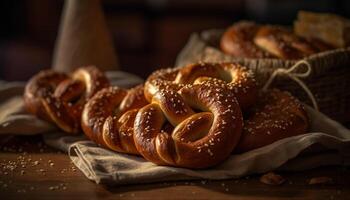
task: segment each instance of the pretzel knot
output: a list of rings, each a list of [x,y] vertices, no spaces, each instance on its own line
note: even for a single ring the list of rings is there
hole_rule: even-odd
[[[307,39],[299,37],[291,32],[287,29],[281,27],[266,25],[259,25],[252,22],[243,21],[234,24],[227,29],[222,36],[220,42],[220,47],[223,52],[237,57],[250,58],[275,58],[295,60],[311,55],[315,53],[327,50],[331,48],[330,46],[316,39],[307,38]]]
[[[176,90],[179,90],[186,85],[191,84],[213,83],[233,92],[238,100],[240,106],[244,110],[253,105],[256,99],[258,89],[252,71],[236,63],[199,63],[188,65],[180,69],[174,69],[160,70],[152,74],[145,83],[145,95],[148,101],[150,101],[155,93],[161,90],[172,88]]]
[[[98,91],[103,88],[108,86],[109,82],[103,73],[93,66],[79,68],[70,75],[49,70],[43,71],[38,74],[31,79],[26,86],[24,96],[25,105],[28,111],[45,120],[55,123],[60,128],[66,132],[71,133],[77,133],[80,129],[80,120],[83,107],[88,99],[89,99]]]
[[[136,117],[134,125],[135,132],[134,139],[136,147],[140,154],[146,159],[160,165],[168,165],[192,168],[203,168],[215,165],[227,158],[237,144],[241,134],[243,123],[242,114],[240,108],[233,91],[208,82],[198,85],[186,85],[177,92],[171,89],[158,91],[153,97],[151,103],[140,109]],[[173,128],[167,127],[167,121],[171,124]]]
[[[309,121],[307,113],[302,103],[297,99],[287,92],[276,89],[272,89],[261,93],[256,104],[246,116],[244,123],[243,131],[239,143],[235,149],[235,153],[242,153],[268,145],[278,140],[288,137],[290,137],[307,133],[309,126]]]
[[[94,97],[89,100],[83,111],[81,125],[86,135],[92,140],[99,144],[115,151],[133,154],[139,154],[136,149],[133,138],[134,132],[134,120],[139,109],[148,103],[144,97],[143,90],[143,86],[139,85],[129,90],[128,91],[117,87],[111,87],[103,89],[94,95]]]

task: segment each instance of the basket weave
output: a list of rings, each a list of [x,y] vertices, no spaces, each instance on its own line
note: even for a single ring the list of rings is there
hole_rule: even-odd
[[[307,61],[311,66],[312,71],[310,75],[302,80],[314,95],[321,111],[334,119],[344,123],[350,121],[350,48],[342,48],[319,53],[303,58],[303,60]],[[207,62],[237,62],[249,68],[255,72],[258,83],[262,86],[276,69],[282,68],[287,69],[294,65],[299,60],[264,59],[256,59],[238,58],[225,54],[219,50],[218,46],[220,38],[223,32],[222,30],[208,30],[199,34],[195,33],[191,36],[189,41],[179,55],[176,62],[176,66],[183,66],[190,63],[202,61]],[[310,102],[304,90],[297,84],[287,76],[278,76],[273,82],[272,87],[276,87],[281,89],[290,91],[294,95],[306,103]],[[303,67],[297,69],[297,72],[304,72]]]

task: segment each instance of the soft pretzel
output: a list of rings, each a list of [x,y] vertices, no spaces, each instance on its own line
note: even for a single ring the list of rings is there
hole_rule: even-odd
[[[243,21],[235,24],[229,27],[222,36],[220,41],[220,45],[221,49],[224,53],[230,54],[237,57],[254,58],[270,58],[274,57],[274,56],[260,48],[254,43],[254,38],[256,34],[260,27],[260,26],[252,22]]]
[[[146,159],[160,165],[167,165],[191,168],[203,168],[215,165],[227,158],[236,145],[240,137],[243,125],[242,114],[234,93],[226,88],[218,86],[213,83],[208,82],[201,84],[184,86],[178,92],[169,88],[158,91],[153,97],[151,103],[140,109],[136,117],[134,126],[135,132],[134,139],[136,147],[140,154]],[[174,128],[169,128],[168,123],[170,123]]]
[[[307,114],[302,104],[288,92],[284,92],[274,89],[261,94],[257,103],[248,117],[244,122],[243,132],[240,140],[235,152],[240,153],[244,152],[264,146],[265,146],[283,138],[289,137],[306,133],[309,126]]]
[[[222,51],[237,57],[252,58],[270,58],[293,59],[298,59],[322,51],[329,49],[329,46],[317,40],[307,40],[297,36],[285,28],[275,26],[263,25],[259,25],[252,22],[247,22],[239,22],[229,27],[221,37],[220,46]]]
[[[55,123],[60,128],[66,132],[71,133],[77,133],[80,129],[80,120],[82,109],[87,100],[98,91],[103,88],[108,86],[109,82],[102,72],[95,67],[91,66],[79,68],[70,75],[52,71],[51,70],[43,71],[36,75],[27,83],[24,94],[25,105],[28,111],[45,120]]]
[[[191,64],[179,69],[170,69],[158,71],[151,75],[146,82],[145,93],[146,98],[150,101],[154,94],[159,90],[172,88],[178,90],[188,84],[200,84],[206,82],[211,82],[226,88],[234,93],[242,109],[245,109],[252,105],[255,101],[257,93],[257,84],[251,71],[241,65],[232,63],[197,63],[195,64]]]
[[[134,120],[138,110],[148,103],[144,97],[143,90],[143,86],[140,85],[127,91],[117,87],[111,87],[103,89],[95,94],[87,103],[83,111],[81,125],[84,132],[90,139],[99,144],[115,151],[133,154],[139,154],[135,146],[133,138],[134,131]]]
[[[43,70],[30,79],[25,88],[24,97],[24,104],[27,111],[39,117],[48,121],[52,121],[51,120],[44,107],[42,103],[43,99],[48,96],[53,94],[59,83],[63,81],[68,78],[68,75],[63,73],[57,72],[50,70]]]
[[[257,32],[254,38],[254,43],[260,48],[268,52],[278,58],[287,59],[296,59],[308,56],[317,52],[317,49],[312,46],[309,42],[284,29],[279,27],[269,26],[261,26]]]
[[[155,93],[156,94],[159,90],[165,90],[172,89],[177,90],[181,89],[184,85],[182,84],[178,84],[174,81],[179,71],[179,69],[175,68],[167,68],[165,69],[161,69],[157,70],[150,75],[147,79],[145,83],[145,87],[144,92],[145,97],[150,103]]]

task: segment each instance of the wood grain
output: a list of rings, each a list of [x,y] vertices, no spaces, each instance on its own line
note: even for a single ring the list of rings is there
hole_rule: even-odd
[[[236,180],[214,181],[182,181],[120,186],[110,186],[98,185],[88,179],[71,163],[69,158],[66,154],[45,146],[42,142],[40,136],[32,137],[19,137],[17,136],[3,144],[0,154],[0,195],[1,199],[59,199],[67,198],[84,199],[227,199],[337,199],[349,199],[350,195],[350,172],[349,168],[343,167],[326,167],[300,172],[278,173],[288,180],[283,185],[277,186],[265,185],[259,181],[260,175],[253,176]],[[311,178],[325,176],[333,179],[332,183],[325,185],[309,185],[308,183]],[[11,171],[11,166],[17,166]]]

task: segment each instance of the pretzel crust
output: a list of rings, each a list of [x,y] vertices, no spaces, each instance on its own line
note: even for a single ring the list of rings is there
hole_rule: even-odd
[[[236,63],[197,63],[195,64],[190,64],[182,68],[159,70],[153,73],[147,80],[145,84],[145,93],[146,99],[150,102],[155,93],[161,90],[166,90],[170,89],[179,90],[186,85],[191,84],[213,83],[216,85],[226,88],[234,93],[243,111],[253,105],[256,99],[258,89],[252,71]]]
[[[302,58],[331,48],[330,46],[318,40],[308,38],[306,39],[299,37],[288,30],[286,28],[268,25],[259,25],[252,22],[243,21],[234,24],[227,29],[222,36],[220,42],[220,48],[225,53],[236,57],[249,58],[276,58],[294,60]]]
[[[135,144],[137,149],[144,158],[159,165],[167,165],[191,168],[206,168],[217,164],[227,158],[237,144],[241,134],[243,123],[242,114],[238,103],[233,92],[227,89],[211,83],[183,86],[178,92],[176,89],[160,90],[153,97],[151,103],[140,109],[136,116],[134,127],[135,131],[134,138]],[[167,121],[174,128],[170,130],[166,128]],[[194,110],[201,110],[198,113]]]
[[[307,113],[300,101],[287,92],[283,92],[277,89],[273,89],[261,94],[257,103],[249,114],[247,120],[245,118],[243,132],[240,141],[235,150],[236,153],[240,153],[252,150],[264,146],[268,145],[278,140],[293,136],[307,133],[309,126],[309,122]]]
[[[83,107],[87,100],[91,98],[96,92],[103,88],[108,86],[109,82],[102,72],[92,65],[87,67],[83,67],[78,69],[71,74],[66,74],[50,70],[42,71],[29,80],[25,88],[24,97],[25,106],[29,112],[45,120],[56,124],[59,128],[68,133],[78,133],[80,130],[80,119]]]
[[[139,154],[135,146],[133,138],[134,132],[134,120],[139,109],[148,103],[144,97],[143,90],[143,86],[139,85],[129,90],[122,89],[117,87],[111,87],[103,89],[91,98],[85,106],[83,111],[81,125],[84,132],[91,140],[103,146],[118,152],[133,154]]]

